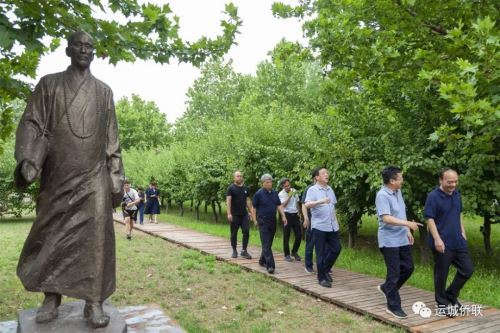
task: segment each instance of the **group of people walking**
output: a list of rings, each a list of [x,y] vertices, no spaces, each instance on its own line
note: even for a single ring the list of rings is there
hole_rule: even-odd
[[[146,192],[142,187],[138,187],[137,190],[133,189],[129,181],[124,181],[124,193],[121,206],[126,229],[127,239],[131,240],[132,236],[133,224],[137,223],[138,218],[140,225],[144,224],[144,214],[149,215],[149,223],[157,223],[157,215],[160,214],[160,193],[155,182],[151,182]]]
[[[281,179],[279,183],[280,193],[273,189],[273,178],[269,173],[261,176],[261,188],[250,198],[249,188],[245,186],[242,172],[238,171],[234,172],[234,182],[229,187],[226,195],[227,217],[230,224],[232,257],[237,259],[237,233],[241,227],[243,235],[242,248],[240,256],[246,259],[253,258],[247,250],[251,220],[258,227],[262,247],[259,264],[265,268],[269,274],[274,274],[276,266],[272,250],[272,246],[277,225],[277,212],[283,228],[284,261],[302,261],[298,253],[302,237],[302,232],[305,231],[305,271],[314,274],[313,252],[316,251],[316,273],[319,285],[326,288],[332,288],[332,269],[341,251],[339,232],[339,224],[335,208],[337,201],[334,191],[328,184],[330,175],[326,168],[320,167],[311,172],[311,183],[300,196],[296,190],[292,188],[290,180],[286,178]],[[441,314],[452,317],[460,313],[462,306],[458,300],[459,293],[473,272],[472,260],[467,245],[467,241],[462,214],[461,194],[457,191],[458,181],[458,173],[450,168],[444,168],[439,175],[439,186],[429,193],[425,204],[424,213],[429,232],[428,242],[434,256],[434,275],[435,299]],[[399,290],[410,277],[414,269],[411,250],[414,240],[412,233],[424,224],[407,220],[405,203],[401,190],[403,183],[403,174],[400,168],[393,166],[388,166],[381,172],[383,184],[376,196],[375,204],[378,218],[378,246],[383,256],[387,271],[385,282],[375,288],[385,297],[387,304],[386,312],[401,319],[408,317],[401,305]],[[451,264],[458,269],[451,284],[446,288],[447,278]],[[289,243],[292,230],[295,238],[291,251]]]

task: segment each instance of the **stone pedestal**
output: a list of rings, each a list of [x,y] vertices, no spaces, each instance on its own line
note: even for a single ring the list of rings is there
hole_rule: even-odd
[[[36,313],[37,309],[33,309],[23,310],[19,312],[19,319],[17,333],[127,333],[127,326],[122,316],[117,309],[113,307],[108,303],[104,303],[103,307],[106,314],[110,316],[110,321],[107,327],[97,329],[93,329],[88,322],[83,316],[84,301],[78,301],[61,304],[58,309],[58,317],[51,322],[40,324],[35,322]]]

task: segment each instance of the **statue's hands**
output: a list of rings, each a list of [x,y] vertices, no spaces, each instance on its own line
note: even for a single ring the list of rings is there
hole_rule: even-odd
[[[41,169],[38,169],[33,163],[28,160],[24,160],[22,163],[21,169],[21,173],[23,177],[27,183],[32,183],[39,177]]]

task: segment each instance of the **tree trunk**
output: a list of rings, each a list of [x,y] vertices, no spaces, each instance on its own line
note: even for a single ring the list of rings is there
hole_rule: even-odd
[[[218,208],[218,212],[219,216],[222,216],[221,203],[218,201],[216,201]]]
[[[408,213],[408,218],[413,221],[424,224],[422,227],[419,227],[419,244],[420,256],[420,260],[422,264],[428,264],[430,261],[430,252],[428,244],[428,235],[427,226],[425,222],[420,220],[416,214],[409,208]]]
[[[183,216],[184,214],[184,207],[183,202],[179,202],[180,216]]]
[[[215,220],[216,223],[218,223],[218,216],[215,206],[215,201],[211,201],[211,205]]]
[[[348,221],[348,248],[353,248],[355,245],[355,243],[358,231],[358,223],[361,217],[362,217],[362,213],[357,211],[354,211]]]
[[[483,235],[483,239],[485,250],[487,256],[491,256],[492,254],[491,239],[490,240],[491,234],[491,219],[489,215],[485,215],[483,218],[483,226],[481,227],[481,231]]]
[[[172,207],[172,199],[168,199],[167,202],[167,209],[171,209]]]
[[[197,201],[195,206],[196,216],[196,220],[199,220],[200,218],[200,211],[199,206],[200,208],[201,202],[199,201]]]
[[[190,204],[190,210],[192,213],[194,205],[194,200],[192,197]]]
[[[208,212],[208,201],[205,201],[205,204],[204,211],[206,215]]]

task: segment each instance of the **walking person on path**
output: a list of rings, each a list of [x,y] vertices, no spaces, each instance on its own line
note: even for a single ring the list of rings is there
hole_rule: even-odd
[[[149,188],[145,191],[146,197],[146,201],[145,214],[149,216],[149,223],[157,223],[157,215],[160,214],[160,204],[159,200],[160,192],[157,188],[157,182],[151,182]]]
[[[381,173],[383,180],[383,186],[377,193],[375,201],[379,225],[378,230],[378,240],[379,248],[383,255],[387,271],[385,283],[376,287],[385,297],[387,302],[387,307],[386,312],[397,318],[403,319],[408,317],[401,307],[401,301],[399,290],[412,274],[414,268],[411,250],[414,240],[411,230],[418,230],[418,226],[422,226],[422,224],[407,220],[406,213],[406,206],[401,192],[401,188],[403,184],[403,174],[400,168],[393,166],[387,166]]]
[[[429,235],[429,246],[431,247],[434,259],[434,276],[435,298],[439,311],[449,317],[453,317],[460,312],[462,306],[458,300],[460,291],[473,274],[473,265],[467,244],[467,240],[462,213],[462,205],[461,196],[458,190],[458,173],[450,168],[444,168],[439,175],[439,186],[429,193],[425,204],[424,215],[427,220]],[[451,265],[455,266],[457,270],[452,282],[446,289],[446,284],[449,271]]]
[[[124,193],[122,203],[122,210],[126,229],[127,239],[130,240],[132,239],[133,222],[138,211],[137,205],[140,201],[140,197],[135,189],[131,188],[131,185],[129,181],[124,181]]]
[[[337,201],[333,190],[328,184],[329,178],[329,174],[326,168],[321,167],[314,170],[313,174],[315,178],[316,184],[310,187],[307,193],[305,202],[306,208],[311,208],[311,217],[312,231],[317,260],[317,276],[319,284],[323,287],[331,288],[333,280],[329,272],[330,272],[341,251],[341,246],[339,236],[339,224],[336,214],[335,205]]]
[[[284,260],[290,262],[292,261],[292,256],[295,261],[300,261],[301,259],[298,253],[301,241],[301,231],[302,227],[299,219],[298,210],[299,196],[297,191],[292,188],[288,178],[284,178],[280,180],[280,188],[283,188],[279,193],[279,197],[282,205],[284,208],[285,215],[288,223],[283,226],[283,236]],[[295,238],[290,256],[289,240],[292,229],[293,230]]]
[[[273,177],[269,174],[264,174],[261,178],[262,187],[254,194],[252,202],[253,206],[252,215],[254,223],[258,226],[259,230],[262,247],[261,255],[259,260],[259,264],[267,269],[268,274],[274,274],[275,270],[275,263],[272,249],[272,245],[276,229],[276,213],[278,208],[280,215],[281,213],[283,225],[287,225],[287,220],[277,192],[273,188]]]
[[[311,210],[306,207],[305,202],[308,190],[315,184],[315,178],[312,173],[312,184],[306,187],[302,195],[301,202],[301,207],[303,218],[303,227],[305,230],[305,242],[306,240],[305,249],[305,256],[304,260],[305,266],[305,271],[312,274],[314,273],[313,264],[313,256],[314,244],[312,236],[311,222]]]
[[[234,183],[229,186],[226,193],[227,218],[230,225],[230,237],[231,245],[233,250],[232,254],[232,258],[237,258],[238,255],[237,250],[237,234],[239,229],[241,228],[243,236],[242,243],[242,248],[240,256],[246,259],[252,259],[251,255],[247,252],[247,248],[249,239],[249,229],[252,208],[251,201],[249,197],[249,191],[248,187],[244,185],[244,178],[242,172],[238,171],[235,171],[233,177]]]

